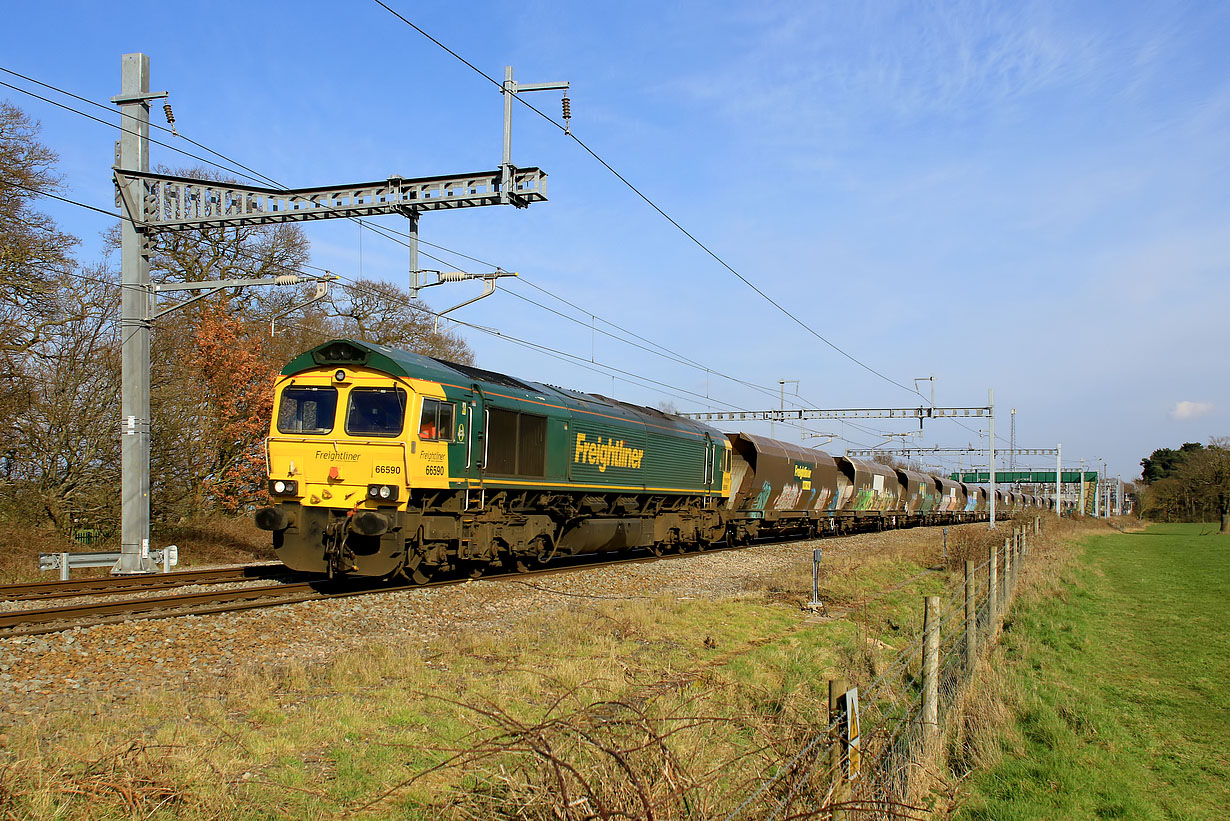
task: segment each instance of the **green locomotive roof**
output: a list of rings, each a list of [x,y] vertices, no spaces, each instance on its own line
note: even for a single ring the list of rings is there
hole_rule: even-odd
[[[695,432],[709,431],[716,442],[725,438],[725,434],[707,425],[662,412],[657,409],[635,405],[606,397],[518,379],[508,375],[426,356],[382,345],[351,339],[333,339],[301,354],[282,368],[281,375],[287,376],[322,367],[364,367],[401,377],[420,379],[465,387],[476,383],[486,393],[495,393],[511,398],[541,402],[547,399],[575,411],[599,413],[653,425]]]

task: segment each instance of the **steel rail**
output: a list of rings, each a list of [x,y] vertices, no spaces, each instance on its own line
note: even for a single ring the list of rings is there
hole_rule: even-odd
[[[296,573],[280,563],[263,564],[207,569],[175,571],[153,575],[110,577],[63,581],[51,581],[0,585],[0,601],[24,601],[99,595],[109,595],[172,588],[196,584],[212,584],[236,581],[245,581],[279,575],[295,575]]]
[[[450,586],[476,580],[470,577],[451,577],[420,584],[409,582],[386,583],[346,588],[322,579],[310,582],[200,592],[57,607],[12,611],[0,613],[0,637],[37,635],[114,622],[229,612],[317,600],[324,600],[370,594]],[[728,550],[744,550],[749,546],[721,547],[698,551],[653,555],[636,555],[601,561],[578,561],[581,557],[566,557],[573,560],[524,572],[512,571],[480,577],[484,581],[508,581],[559,574],[570,571],[626,564],[646,563]]]

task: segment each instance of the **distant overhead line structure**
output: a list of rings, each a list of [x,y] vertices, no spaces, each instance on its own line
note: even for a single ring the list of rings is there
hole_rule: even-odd
[[[987,406],[955,407],[938,407],[927,405],[910,408],[841,408],[833,409],[803,408],[787,410],[777,409],[750,411],[723,411],[684,413],[678,415],[700,421],[768,421],[837,420],[870,418],[917,419],[920,431],[926,419],[983,417],[988,420],[990,446],[987,450],[989,454],[990,480],[993,488],[995,481],[995,436],[994,391],[989,389]],[[989,524],[992,529],[996,526],[996,506],[993,492],[989,499]]]
[[[960,454],[967,453],[986,454],[989,449],[970,446],[962,447],[933,447],[921,446],[890,449],[881,448],[848,450],[848,455],[855,456],[873,456],[879,454],[901,455],[905,456],[927,454]],[[1015,449],[1001,449],[996,452],[1000,455],[1043,455],[1056,456],[1059,452],[1057,448],[1041,448]],[[998,476],[1001,481],[1015,481],[1017,480],[1005,478],[1009,473],[999,472]],[[988,481],[986,478],[977,481]],[[1053,472],[1048,474],[1053,478]]]
[[[917,419],[922,426],[923,420],[937,418],[988,417],[993,413],[993,407],[937,407],[921,406],[914,408],[857,408],[835,409],[778,409],[751,411],[732,411],[685,413],[679,415],[687,418],[702,421],[791,421],[798,420],[880,418]]]
[[[1079,473],[1062,474],[1062,444],[1054,448],[1011,448],[1006,452],[1013,456],[1040,455],[1057,457],[1057,470],[1053,472],[1039,471],[1021,472],[1017,471],[997,472],[994,467],[995,450],[986,448],[962,447],[918,447],[912,448],[847,450],[847,456],[874,456],[878,454],[903,455],[907,457],[916,454],[964,453],[991,454],[990,470],[951,474],[952,480],[970,483],[990,483],[993,498],[997,482],[1015,483],[1022,482],[1051,483],[1055,484],[1055,498],[1056,512],[1060,509],[1063,481],[1079,482]],[[1021,476],[1038,477],[1025,479]]]

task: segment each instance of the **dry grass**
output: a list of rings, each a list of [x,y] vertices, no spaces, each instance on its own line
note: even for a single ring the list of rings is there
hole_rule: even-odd
[[[949,563],[943,566],[937,532],[885,534],[875,550],[832,551],[820,583],[835,618],[809,621],[796,604],[811,597],[810,561],[753,584],[742,596],[714,601],[667,598],[597,602],[561,612],[515,614],[501,636],[465,630],[422,646],[375,646],[311,668],[293,660],[278,668],[243,671],[216,695],[186,692],[155,695],[120,712],[101,704],[10,729],[6,749],[0,753],[0,812],[29,817],[331,818],[340,816],[449,819],[633,817],[704,818],[723,816],[828,725],[826,679],[868,683],[919,633],[919,597],[939,593],[955,580],[963,550],[980,551],[986,539],[949,531]],[[931,796],[950,797],[962,773],[993,761],[1008,705],[997,699],[998,675],[985,665],[934,761],[927,763]],[[1062,558],[1061,541],[1078,527],[1050,522],[1022,577],[1022,585],[1046,583],[1041,568]],[[819,812],[829,798],[827,778],[801,779],[795,798]],[[227,549],[242,550],[248,535],[238,524]]]
[[[219,515],[191,520],[176,524],[161,524],[155,530],[154,536],[156,544],[177,544],[181,562],[190,565],[217,564],[234,564],[273,560],[275,556],[269,534],[256,528],[251,516],[228,517]]]
[[[151,539],[155,546],[178,545],[181,567],[211,564],[238,564],[275,559],[269,534],[258,530],[249,516],[237,517],[216,516],[188,521],[173,525],[155,525]],[[114,551],[119,549],[119,538],[114,536],[88,544],[80,544],[53,529],[15,521],[4,523],[0,530],[0,583],[17,583],[51,579],[55,575],[38,571],[38,557],[39,553]],[[108,574],[107,568],[73,570],[73,578],[99,577]]]
[[[39,580],[38,553],[70,552],[87,549],[107,549],[103,548],[84,548],[50,528],[42,528],[20,522],[4,522],[0,530],[0,583],[14,583]]]

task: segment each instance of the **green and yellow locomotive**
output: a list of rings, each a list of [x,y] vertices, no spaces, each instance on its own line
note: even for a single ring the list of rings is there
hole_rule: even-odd
[[[290,568],[312,572],[384,577],[403,574],[423,583],[439,568],[479,573],[488,566],[523,567],[559,556],[647,547],[657,552],[705,546],[725,538],[721,506],[730,493],[731,447],[724,433],[703,424],[597,395],[561,389],[365,342],[334,339],[290,361],[276,383],[275,412],[268,441],[269,489],[275,504],[256,512],[257,525],[272,532],[277,556]]]

